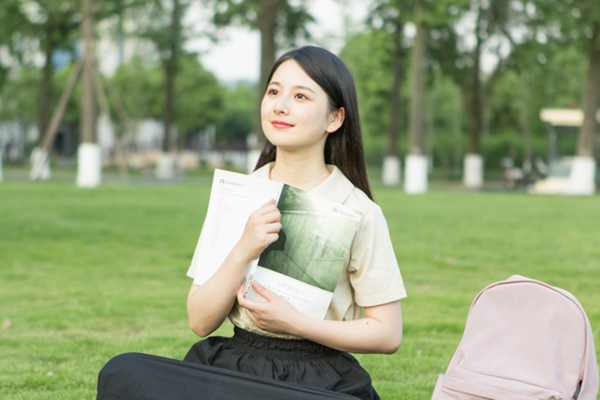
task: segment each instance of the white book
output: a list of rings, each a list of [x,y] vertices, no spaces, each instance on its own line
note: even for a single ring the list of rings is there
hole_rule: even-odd
[[[244,295],[250,299],[265,301],[250,287],[253,280],[284,298],[298,311],[315,318],[324,318],[346,261],[360,220],[360,213],[324,198],[282,183],[217,169],[213,178],[213,184],[199,250],[200,263],[196,272],[195,283],[201,284],[207,281],[219,268],[231,250],[240,239],[250,214],[273,198],[281,214],[282,229],[279,233],[279,239],[265,249],[259,258],[250,263],[243,282],[245,286]]]

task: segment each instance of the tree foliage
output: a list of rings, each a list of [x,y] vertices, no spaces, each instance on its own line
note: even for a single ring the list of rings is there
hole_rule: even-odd
[[[547,130],[539,118],[539,110],[544,107],[597,108],[598,88],[593,76],[600,76],[600,69],[593,61],[600,58],[600,12],[596,0],[371,0],[368,29],[349,38],[340,55],[351,69],[355,78],[367,153],[370,160],[378,163],[384,153],[409,148],[408,135],[402,134],[409,122],[408,103],[414,92],[410,87],[409,61],[415,44],[413,28],[421,24],[427,28],[427,50],[421,65],[426,67],[421,123],[425,137],[423,152],[433,152],[438,162],[454,166],[461,146],[461,130],[469,133],[468,151],[488,151],[492,143],[503,143],[497,136],[508,135],[513,145],[519,136],[531,138],[534,155],[538,155]],[[132,119],[164,118],[167,65],[175,53],[181,58],[174,63],[173,106],[172,120],[182,134],[217,123],[217,140],[221,146],[234,141],[242,142],[246,135],[258,127],[248,128],[248,119],[257,117],[257,96],[253,89],[262,94],[264,82],[224,89],[197,61],[196,56],[183,53],[183,43],[194,35],[190,27],[181,25],[178,35],[173,36],[173,2],[157,0],[95,0],[98,20],[112,20],[104,34],[122,35],[122,20],[134,18],[138,28],[132,36],[153,44],[154,53],[129,60],[118,69],[111,81]],[[2,98],[0,114],[5,119],[15,118],[33,125],[50,116],[72,67],[58,71],[32,65],[33,55],[39,58],[61,51],[75,55],[81,17],[79,0],[3,0],[0,9],[0,91]],[[276,0],[202,0],[213,14],[216,30],[228,25],[242,25],[261,31],[263,80],[280,50],[302,42],[308,36],[307,23],[311,21],[306,1]],[[75,123],[79,120],[78,100],[80,89],[77,85],[67,108],[64,122]],[[580,154],[594,153],[595,122],[581,141]],[[183,12],[191,0],[179,0]],[[396,145],[391,139],[391,131],[397,131]],[[395,86],[398,76],[407,84]],[[416,4],[424,5],[423,12],[417,13]],[[443,103],[444,96],[451,96],[450,104]],[[399,96],[396,104],[393,95],[396,89]],[[456,124],[460,118],[465,119],[461,127]]]
[[[308,12],[305,1],[295,2],[295,4],[287,0],[205,0],[208,4],[213,6],[214,14],[213,20],[217,26],[245,25],[262,31],[267,24],[273,24],[275,45],[279,48],[297,45],[297,39],[311,37],[307,28],[307,24],[315,20]],[[275,18],[272,20],[271,12]]]
[[[240,148],[245,148],[248,134],[252,132],[256,105],[255,97],[256,89],[254,86],[241,82],[233,88],[226,88],[223,105],[223,116],[220,122],[217,126],[216,137],[217,145],[225,147],[230,146]]]
[[[0,110],[0,118],[7,120],[17,120],[31,124],[36,119],[38,107],[37,96],[39,84],[39,71],[33,67],[29,66],[21,69],[19,73],[15,78],[8,81],[3,89],[2,95],[3,101]]]
[[[461,89],[466,119],[466,128],[469,138],[467,151],[471,153],[481,153],[480,137],[484,127],[484,112],[496,78],[500,72],[490,72],[489,79],[485,80],[482,68],[482,58],[485,53],[496,56],[498,60],[495,66],[496,71],[502,67],[512,49],[512,43],[506,39],[506,35],[518,20],[518,9],[513,7],[514,0],[485,1],[481,0],[469,0],[459,3],[461,7],[451,6],[451,10],[461,17],[454,23],[434,28],[434,36],[436,40],[431,42],[434,57],[446,75],[451,77]]]
[[[390,103],[390,83],[392,79],[392,68],[393,40],[390,38],[391,34],[383,29],[366,32],[349,38],[339,55],[348,66],[352,73],[356,84],[360,116],[366,154],[370,161],[374,161],[383,155],[389,127]],[[406,113],[401,108],[398,113]],[[406,97],[405,93],[401,94]]]
[[[181,136],[198,131],[220,121],[223,104],[222,88],[213,74],[204,69],[195,54],[187,54],[181,57],[175,81],[174,96],[179,100],[174,110],[173,122]],[[149,65],[144,63],[140,57],[134,57],[117,69],[111,80],[111,84],[118,95],[129,117],[138,120],[149,118],[160,119],[163,115],[165,74],[160,64]]]
[[[0,51],[4,50],[10,57],[0,57],[0,94],[6,82],[7,82],[12,65],[11,60],[16,59],[22,63],[22,52],[24,31],[28,26],[28,22],[20,6],[20,0],[5,0],[2,5],[2,12],[0,12]]]
[[[158,65],[148,66],[140,56],[136,55],[118,67],[110,81],[120,100],[128,116],[134,120],[138,120],[148,118],[154,118],[158,119],[161,117],[162,101],[162,84],[163,80],[162,71]]]
[[[591,0],[551,0],[545,1],[533,0],[531,12],[535,24],[543,29],[542,33],[551,40],[572,44],[580,48],[586,54],[587,64],[585,79],[582,83],[581,107],[584,113],[584,120],[579,133],[577,155],[590,157],[594,156],[597,126],[596,115],[599,101],[600,85],[600,11],[597,1]],[[552,25],[546,22],[553,21]]]
[[[269,71],[275,60],[278,49],[286,46],[295,45],[297,39],[309,37],[309,33],[306,27],[307,23],[313,21],[313,17],[309,14],[304,0],[293,2],[286,0],[204,0],[207,5],[211,7],[214,13],[213,20],[217,26],[225,26],[236,24],[245,25],[260,32],[261,42],[260,73],[256,97],[257,103],[255,115],[254,130],[257,134],[261,131],[258,108],[259,101],[266,86]]]
[[[196,55],[187,55],[180,60],[180,67],[175,87],[175,96],[179,99],[174,115],[174,121],[177,126],[179,131],[184,134],[206,128],[209,125],[215,124],[220,121],[223,102],[222,88],[213,74],[205,70],[199,62]]]
[[[157,0],[152,0],[143,6],[150,18],[139,27],[138,36],[152,42],[155,46],[164,70],[164,88],[165,94],[164,99],[162,120],[164,127],[163,152],[170,150],[171,144],[171,126],[175,119],[176,98],[174,94],[180,57],[185,39],[184,29],[182,25],[183,16],[189,4],[187,0],[172,0],[168,2]]]
[[[55,100],[64,88],[55,84],[55,57],[59,51],[70,54],[72,58],[76,58],[78,51],[76,47],[77,41],[80,37],[80,24],[82,20],[81,0],[5,0],[2,5],[2,13],[0,13],[0,48],[3,44],[9,51],[9,62],[20,66],[33,64],[34,58],[41,54],[43,58],[43,66],[39,70],[40,76],[37,97],[39,104],[37,108],[37,124],[41,139],[48,126],[55,104]],[[95,0],[95,16],[96,20],[108,18],[120,13],[130,4],[137,0]],[[0,69],[0,90],[7,70],[13,65],[7,67],[3,65]]]
[[[387,155],[393,157],[398,157],[400,152],[399,146],[401,131],[401,127],[403,108],[402,90],[405,79],[405,60],[407,52],[404,43],[404,30],[407,19],[406,13],[404,10],[408,8],[410,1],[379,1],[377,0],[371,3],[371,10],[367,19],[368,25],[375,30],[384,30],[389,33],[387,36],[391,42],[390,45],[391,54],[390,71],[392,79],[388,97],[390,106],[388,111],[387,146]]]
[[[387,41],[386,50],[379,56],[361,60],[359,55],[355,61],[359,65],[363,63],[380,63],[380,68],[389,68],[388,82],[381,82],[383,90],[378,93],[374,92],[368,94],[369,102],[375,103],[373,96],[379,97],[379,102],[386,104],[376,112],[369,112],[380,126],[379,132],[387,132],[388,138],[386,145],[388,155],[395,155],[398,151],[397,147],[399,132],[405,129],[402,125],[407,121],[409,135],[408,146],[410,152],[424,153],[424,118],[422,112],[425,93],[425,67],[431,62],[425,50],[431,28],[448,25],[458,17],[457,4],[462,3],[454,1],[376,0],[371,3],[371,11],[367,21],[371,30],[379,32],[379,37],[373,41]],[[377,80],[379,76],[367,73],[377,69],[370,66],[363,69],[368,72],[357,80],[360,86],[368,87],[374,85],[360,82],[362,80],[370,81]],[[404,35],[408,27],[416,28],[416,35]],[[383,47],[380,43],[377,47],[373,43],[371,53]],[[408,100],[409,108],[403,105],[404,100]],[[405,80],[409,87],[405,89],[402,84]],[[403,96],[403,92],[409,94]]]

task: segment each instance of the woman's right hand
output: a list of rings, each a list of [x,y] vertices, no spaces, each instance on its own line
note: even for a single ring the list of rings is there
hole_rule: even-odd
[[[278,234],[281,229],[281,225],[280,221],[281,215],[275,204],[275,200],[271,200],[251,214],[247,222],[243,233],[239,241],[236,246],[238,250],[247,256],[249,261],[256,259],[266,247],[277,240],[279,236]]]
[[[208,281],[201,285],[192,284],[188,297],[187,308],[190,326],[195,333],[202,337],[208,336],[220,326],[229,313],[236,299],[236,295],[248,265],[252,260],[256,259],[267,246],[278,239],[281,228],[280,219],[281,215],[273,199],[250,215],[240,239],[217,271]]]

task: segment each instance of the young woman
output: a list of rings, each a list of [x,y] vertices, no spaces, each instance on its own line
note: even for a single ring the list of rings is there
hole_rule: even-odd
[[[267,299],[267,303],[251,301],[241,295],[240,284],[248,263],[278,238],[280,213],[271,201],[252,214],[241,238],[216,274],[201,286],[193,284],[188,297],[188,314],[191,328],[200,336],[207,336],[220,326],[227,315],[236,327],[234,338],[210,338],[195,345],[185,359],[252,373],[268,371],[270,377],[344,392],[363,398],[376,398],[369,376],[347,352],[362,353],[394,353],[400,345],[402,334],[400,299],[406,296],[384,217],[380,209],[373,201],[366,174],[355,89],[351,74],[340,59],[326,50],[315,47],[303,47],[284,54],[273,66],[261,106],[262,127],[267,140],[254,175],[266,179],[276,180],[318,194],[362,212],[361,223],[351,250],[351,256],[339,281],[326,320],[311,319],[297,312],[285,301],[265,288],[255,285],[255,289]],[[203,261],[196,256],[187,275],[194,276],[196,268],[201,268]],[[327,354],[317,360],[312,356],[316,352]],[[263,351],[273,345],[273,355]],[[307,348],[296,350],[299,343]],[[312,369],[307,378],[306,369]]]
[[[307,46],[286,53],[273,65],[261,106],[262,127],[267,140],[253,175],[260,178],[280,181],[346,205],[362,213],[360,224],[351,248],[351,254],[339,279],[325,319],[313,319],[299,313],[288,303],[258,283],[253,286],[268,302],[257,302],[242,297],[241,284],[247,265],[277,238],[281,228],[280,213],[272,200],[250,215],[242,236],[216,273],[202,285],[193,283],[188,296],[187,307],[191,329],[201,337],[209,336],[228,318],[233,322],[235,334],[232,338],[210,337],[195,344],[185,357],[184,362],[206,365],[315,388],[339,392],[363,399],[379,399],[369,375],[349,353],[394,353],[400,345],[402,334],[400,299],[406,295],[384,216],[373,200],[366,174],[355,87],[351,74],[340,59],[328,51],[317,47]],[[202,256],[197,249],[187,275],[194,277],[197,269],[202,267]]]

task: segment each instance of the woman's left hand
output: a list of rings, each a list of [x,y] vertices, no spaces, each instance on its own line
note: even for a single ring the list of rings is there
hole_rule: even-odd
[[[365,307],[363,318],[347,321],[316,319],[306,316],[295,310],[293,306],[273,292],[254,282],[253,287],[267,302],[251,300],[243,297],[243,287],[237,292],[237,300],[251,320],[262,330],[275,333],[285,333],[300,337],[339,350],[354,353],[371,353],[392,354],[396,352],[402,339],[402,318],[400,300],[376,306]]]
[[[254,281],[253,284],[253,289],[268,301],[264,302],[251,300],[243,296],[243,285],[239,290],[237,296],[238,302],[246,311],[246,313],[255,324],[261,329],[269,332],[280,333],[291,333],[290,329],[292,328],[301,314],[294,309],[290,304],[275,293]]]

